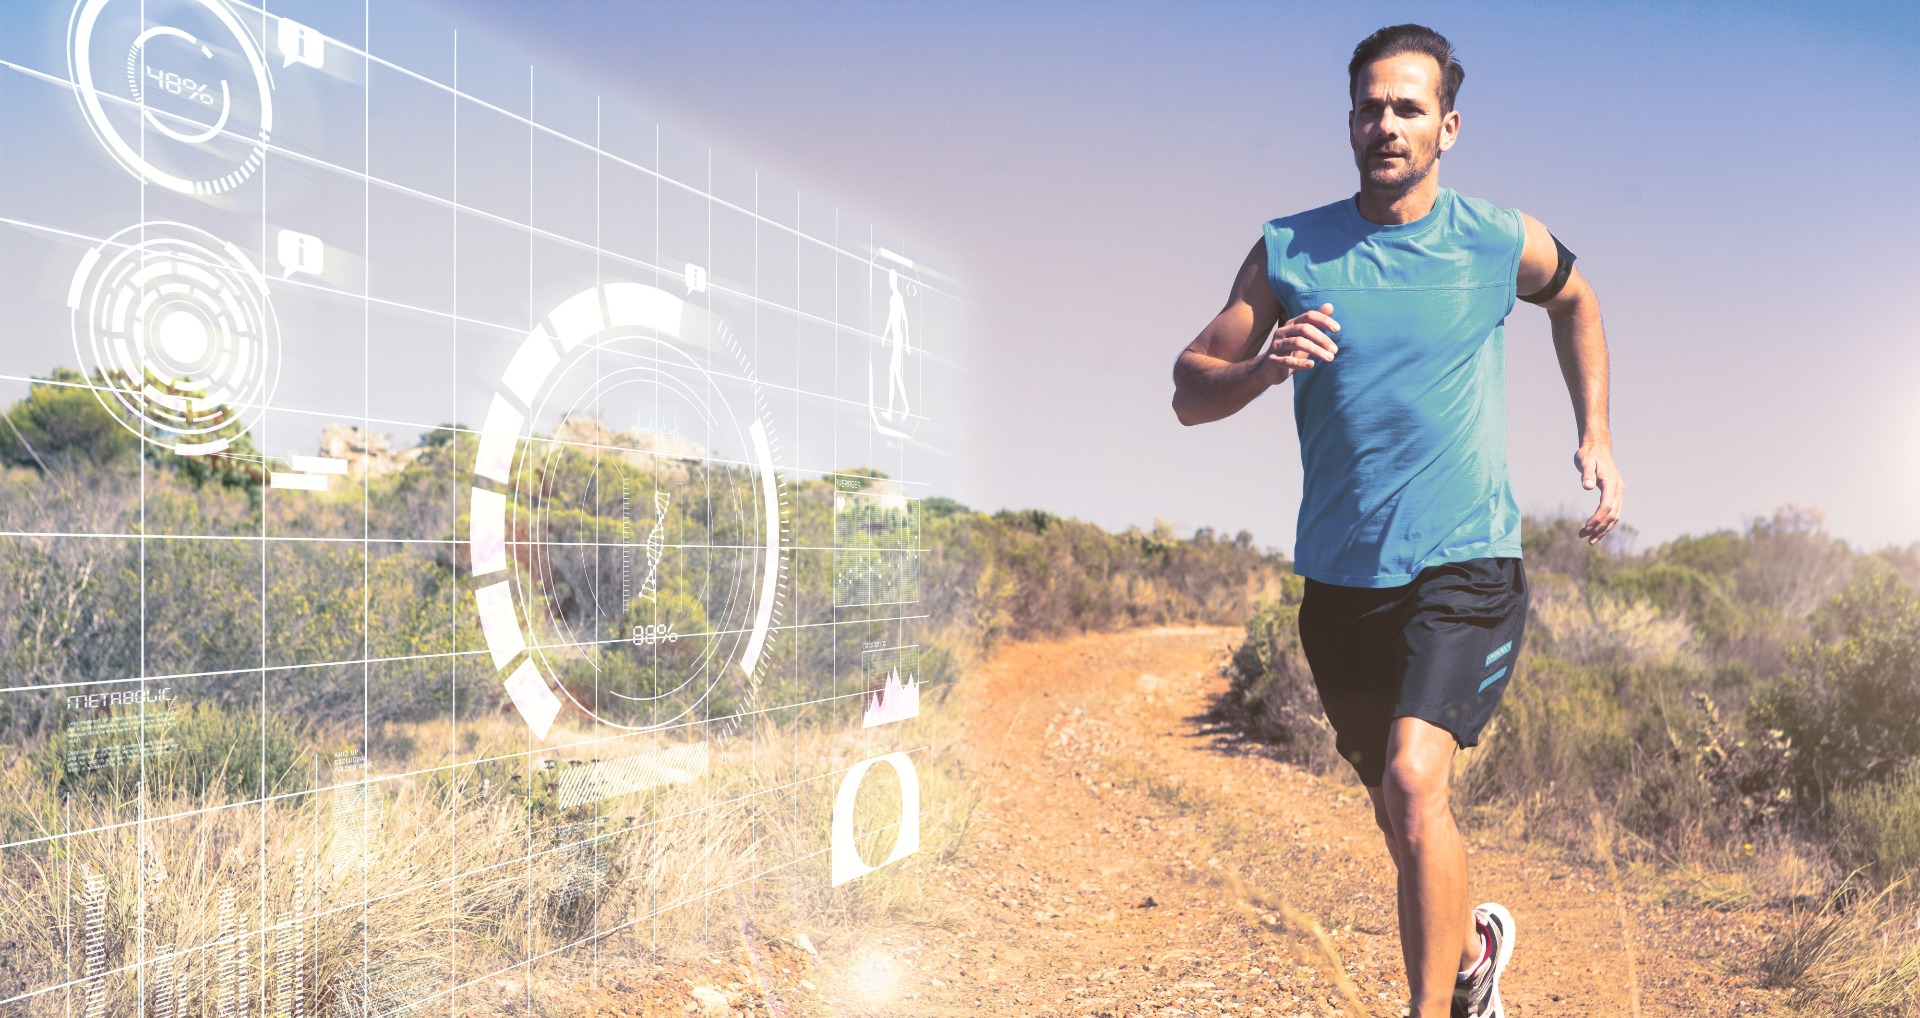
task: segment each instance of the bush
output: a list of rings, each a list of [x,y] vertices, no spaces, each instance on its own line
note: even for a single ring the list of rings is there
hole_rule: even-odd
[[[1694,693],[1703,723],[1692,750],[1692,771],[1702,780],[1723,816],[1732,818],[1749,831],[1777,820],[1792,803],[1789,774],[1796,752],[1780,729],[1760,729],[1741,739],[1722,720],[1718,706],[1708,694]]]
[[[32,384],[28,396],[4,411],[5,421],[0,423],[0,459],[49,471],[70,463],[104,465],[132,454],[139,440],[106,410],[88,386],[89,380],[79,372],[63,368]]]
[[[1762,696],[1754,714],[1763,726],[1781,729],[1799,750],[1792,773],[1796,791],[1811,810],[1823,806],[1835,791],[1886,777],[1920,755],[1920,634],[1920,597],[1887,569],[1868,570],[1813,618],[1816,632],[1831,638],[1796,648],[1794,673]]]
[[[1884,884],[1920,869],[1920,765],[1910,766],[1889,780],[1836,792],[1832,801],[1831,831],[1843,858],[1851,867],[1863,867]]]
[[[1599,546],[1590,544],[1578,534],[1582,521],[1568,518],[1545,520],[1528,517],[1522,521],[1523,557],[1530,570],[1555,572],[1583,582],[1591,572],[1604,566],[1605,554]]]
[[[1648,663],[1677,664],[1688,661],[1694,633],[1683,619],[1665,614],[1653,603],[1616,597],[1591,584],[1584,591],[1562,576],[1546,573],[1537,577],[1530,596],[1528,643],[1535,650],[1578,665],[1625,667]]]
[[[1824,533],[1825,514],[1821,510],[1788,505],[1776,510],[1772,517],[1752,520],[1745,540],[1750,551],[1738,574],[1745,596],[1790,618],[1805,618],[1845,584],[1853,568],[1852,556],[1844,543]]]
[[[1324,710],[1298,640],[1298,613],[1305,582],[1298,576],[1287,576],[1281,599],[1266,605],[1246,623],[1247,636],[1233,656],[1229,702],[1243,714],[1246,725],[1253,733],[1282,747],[1297,762],[1318,773],[1328,772],[1339,762],[1334,735],[1324,718]]]
[[[1225,540],[1204,528],[1189,539],[1176,538],[1168,527],[1110,533],[1092,524],[1037,510],[1003,510],[990,516],[947,506],[939,514],[923,513],[926,552],[923,572],[929,612],[963,628],[962,639],[985,650],[1006,639],[1045,639],[1074,633],[1183,622],[1238,624],[1251,617],[1263,600],[1274,598],[1293,577],[1283,556],[1255,549],[1245,535]]]
[[[230,710],[210,701],[177,708],[169,715],[149,709],[154,726],[146,741],[155,749],[145,762],[144,773],[151,794],[245,798],[304,790],[312,786],[312,760],[303,738],[276,711]],[[87,761],[85,748],[76,759],[69,733],[65,730],[35,747],[34,756],[47,788],[57,787],[63,795],[133,798],[143,771],[138,761],[95,765]]]
[[[1736,631],[1743,616],[1720,581],[1701,570],[1674,562],[1657,562],[1627,567],[1607,573],[1595,582],[1595,587],[1628,600],[1649,603],[1665,614],[1683,617],[1711,644],[1720,645]]]

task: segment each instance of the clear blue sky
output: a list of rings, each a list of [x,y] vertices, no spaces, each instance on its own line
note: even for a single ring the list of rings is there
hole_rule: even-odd
[[[563,67],[735,155],[953,252],[981,307],[972,357],[966,474],[949,493],[979,507],[1040,506],[1115,526],[1155,520],[1253,531],[1261,542],[1290,548],[1300,471],[1287,389],[1274,390],[1230,422],[1183,430],[1168,409],[1171,358],[1214,312],[1260,221],[1351,194],[1355,176],[1344,139],[1345,61],[1358,38],[1383,23],[1422,20],[1450,36],[1466,66],[1463,139],[1443,161],[1442,183],[1540,217],[1575,250],[1601,297],[1614,357],[1614,431],[1639,544],[1730,525],[1789,501],[1826,508],[1832,531],[1864,546],[1920,541],[1920,331],[1908,296],[1920,281],[1913,188],[1920,156],[1910,111],[1920,80],[1920,5],[1061,4],[738,4],[441,0],[435,6],[449,22],[518,50],[544,70]],[[1573,420],[1540,312],[1517,308],[1509,328],[1510,462],[1522,507],[1589,511],[1571,465]]]

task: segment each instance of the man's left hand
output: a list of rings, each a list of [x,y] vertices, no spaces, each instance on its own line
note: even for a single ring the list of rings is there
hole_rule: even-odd
[[[1581,473],[1583,489],[1593,490],[1597,487],[1601,494],[1601,500],[1595,512],[1581,528],[1578,535],[1587,538],[1590,545],[1595,544],[1615,527],[1621,517],[1624,483],[1612,456],[1610,443],[1591,442],[1582,445],[1575,455],[1574,464]]]

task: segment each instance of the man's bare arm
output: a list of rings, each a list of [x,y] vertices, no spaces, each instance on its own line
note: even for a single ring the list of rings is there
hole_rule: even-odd
[[[1579,439],[1574,461],[1586,490],[1600,489],[1600,505],[1578,533],[1593,545],[1612,530],[1620,520],[1625,486],[1612,455],[1609,413],[1609,375],[1608,354],[1597,297],[1576,266],[1557,295],[1541,305],[1549,315],[1557,357],[1572,401]],[[1558,268],[1558,250],[1547,228],[1530,216],[1523,216],[1527,233],[1517,280],[1518,293],[1535,293],[1548,283]]]
[[[1285,381],[1293,371],[1312,368],[1314,356],[1330,362],[1338,350],[1329,334],[1339,331],[1329,304],[1297,316],[1275,329],[1281,309],[1267,282],[1265,238],[1254,244],[1237,275],[1225,306],[1177,358],[1173,373],[1175,388],[1172,406],[1183,426],[1216,421],[1236,413],[1268,388]],[[1263,355],[1260,350],[1271,334],[1272,343]]]

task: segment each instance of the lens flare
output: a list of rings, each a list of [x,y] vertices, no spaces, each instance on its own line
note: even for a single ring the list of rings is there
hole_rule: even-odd
[[[872,999],[890,998],[896,995],[899,978],[898,968],[891,958],[882,954],[869,954],[854,965],[850,974],[853,986],[862,995]]]

